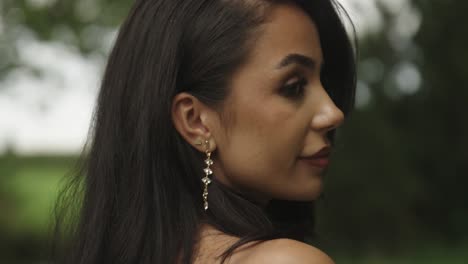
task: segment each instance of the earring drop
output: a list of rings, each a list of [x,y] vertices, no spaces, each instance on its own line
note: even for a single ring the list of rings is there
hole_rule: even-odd
[[[206,168],[204,168],[205,177],[204,177],[200,180],[203,182],[204,186],[203,194],[202,194],[204,206],[204,207],[205,212],[208,208],[208,186],[211,182],[211,180],[208,176],[213,174],[213,172],[209,166],[213,165],[213,161],[211,158],[211,152],[209,148],[209,142],[210,141],[206,140],[204,141],[206,158],[205,160]],[[200,143],[196,145],[201,145],[201,141]]]

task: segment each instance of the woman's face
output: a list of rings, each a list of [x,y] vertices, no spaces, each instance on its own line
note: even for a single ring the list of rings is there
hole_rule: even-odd
[[[322,186],[322,177],[327,160],[318,161],[322,166],[308,162],[304,158],[312,155],[331,144],[326,136],[329,131],[334,129],[342,123],[344,116],[341,110],[334,104],[321,83],[320,73],[323,60],[319,37],[315,24],[302,10],[292,4],[280,4],[273,8],[269,18],[253,47],[251,55],[248,60],[234,75],[230,84],[230,93],[225,102],[218,128],[213,133],[217,148],[213,168],[215,177],[226,184],[261,202],[265,202],[272,198],[292,200],[313,200],[320,194]]]

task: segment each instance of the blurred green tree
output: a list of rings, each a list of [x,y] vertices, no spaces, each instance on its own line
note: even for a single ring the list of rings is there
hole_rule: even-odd
[[[342,131],[336,155],[337,162],[330,172],[325,193],[326,197],[320,207],[319,229],[338,246],[352,250],[377,248],[396,253],[411,245],[417,245],[422,243],[459,244],[468,239],[468,196],[465,189],[468,184],[468,121],[466,107],[468,103],[468,66],[464,64],[468,59],[468,35],[464,33],[464,25],[468,24],[468,17],[463,10],[468,10],[468,2],[456,1],[413,1],[399,10],[391,10],[381,3],[380,8],[386,22],[382,30],[361,40],[359,70],[358,101],[368,98],[367,102],[356,110]],[[407,16],[408,11],[413,12],[413,18]],[[417,19],[418,15],[422,19],[419,27]]]
[[[123,19],[128,11],[132,1],[117,0],[113,1],[109,0],[82,0],[78,1],[68,0],[2,0],[0,3],[0,32],[2,37],[0,39],[0,79],[13,69],[21,67],[30,68],[30,65],[21,64],[18,59],[17,44],[18,40],[26,35],[31,35],[39,40],[46,41],[58,41],[76,47],[84,54],[95,52],[107,53],[108,51],[103,49],[102,44],[102,35],[99,34],[104,31],[114,29]]]

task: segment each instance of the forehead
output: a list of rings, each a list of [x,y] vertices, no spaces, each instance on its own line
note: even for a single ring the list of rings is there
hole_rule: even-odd
[[[251,66],[256,66],[267,67],[272,70],[280,60],[289,54],[293,53],[300,54],[310,57],[322,63],[322,52],[318,32],[314,22],[306,13],[294,4],[277,4],[272,7],[267,21],[263,26],[259,36],[253,46],[251,51],[251,55],[249,59]]]

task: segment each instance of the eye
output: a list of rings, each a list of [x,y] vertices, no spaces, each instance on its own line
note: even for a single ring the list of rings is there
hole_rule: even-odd
[[[298,99],[302,98],[305,92],[305,87],[307,84],[307,80],[302,77],[297,80],[289,83],[287,83],[280,89],[280,93],[284,96],[288,98],[294,99]]]

